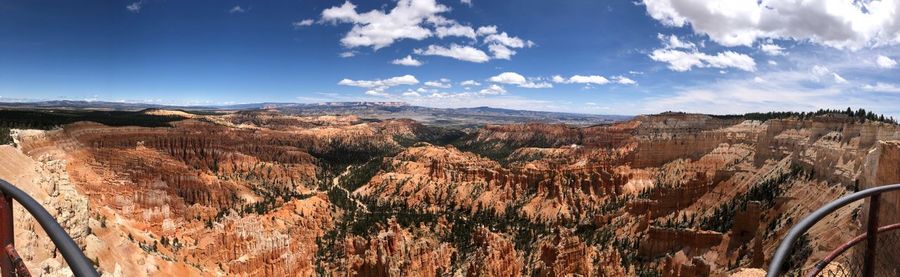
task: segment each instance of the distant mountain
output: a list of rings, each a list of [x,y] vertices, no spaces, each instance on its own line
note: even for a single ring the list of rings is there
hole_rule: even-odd
[[[60,101],[26,102],[0,103],[0,109],[45,109],[78,110],[129,111],[138,111],[146,109],[168,109],[201,112],[219,111],[224,112],[239,111],[272,110],[290,114],[307,115],[355,115],[365,118],[383,119],[394,118],[408,118],[430,124],[452,126],[473,126],[487,124],[519,123],[526,122],[561,123],[576,125],[592,125],[627,120],[632,116],[612,115],[601,115],[520,110],[486,107],[460,108],[436,108],[410,105],[404,102],[334,102],[312,103],[286,103],[272,102],[226,105],[192,106],[178,106],[138,103],[58,100]]]

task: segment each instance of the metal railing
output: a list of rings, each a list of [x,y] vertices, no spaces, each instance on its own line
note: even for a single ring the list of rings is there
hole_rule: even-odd
[[[827,204],[809,215],[792,228],[777,249],[769,265],[767,277],[782,276],[789,269],[785,268],[785,264],[791,257],[792,247],[811,227],[830,214],[838,209],[856,201],[868,198],[870,199],[868,216],[866,224],[866,233],[857,237],[841,246],[833,251],[808,272],[807,276],[817,276],[830,263],[853,246],[865,241],[865,250],[862,260],[862,276],[870,277],[875,275],[875,262],[877,255],[879,233],[900,229],[900,224],[893,224],[879,227],[879,210],[881,202],[881,195],[887,192],[900,190],[900,184],[894,184],[866,189],[840,198]],[[889,255],[900,255],[900,253],[883,253]]]
[[[30,276],[29,272],[21,258],[16,251],[14,242],[13,209],[12,200],[18,201],[36,220],[53,242],[69,266],[75,276],[99,276],[97,272],[79,247],[53,217],[37,202],[26,193],[4,180],[0,179],[0,242],[3,246],[0,250],[0,271],[2,277],[21,276]]]

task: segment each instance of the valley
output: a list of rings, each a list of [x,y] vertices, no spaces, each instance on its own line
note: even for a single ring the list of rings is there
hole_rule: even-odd
[[[789,227],[813,210],[841,196],[875,184],[872,174],[891,169],[891,160],[880,161],[876,152],[897,150],[900,126],[839,113],[763,118],[676,113],[638,116],[627,120],[575,126],[549,122],[491,123],[467,127],[427,124],[410,119],[295,113],[275,109],[196,113],[152,109],[127,114],[154,125],[104,124],[87,121],[66,122],[45,130],[12,128],[12,146],[3,146],[2,162],[17,169],[0,171],[0,177],[12,181],[56,211],[59,220],[103,273],[115,276],[176,275],[215,276],[563,276],[703,276],[760,273]],[[809,266],[859,231],[861,203],[841,210],[823,226],[815,226],[792,262]],[[16,226],[32,226],[16,232],[17,245],[31,271],[65,275],[65,264],[26,216],[17,210]]]

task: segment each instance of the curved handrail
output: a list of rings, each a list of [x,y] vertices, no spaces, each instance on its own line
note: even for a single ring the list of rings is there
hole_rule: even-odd
[[[87,277],[99,275],[80,248],[52,216],[48,213],[44,207],[37,202],[26,193],[4,180],[0,179],[0,191],[20,203],[37,221],[48,235],[62,255],[75,276],[83,276]]]
[[[880,186],[860,191],[840,198],[827,204],[809,215],[802,220],[792,228],[777,249],[770,263],[766,277],[776,277],[782,275],[782,266],[787,258],[789,257],[791,245],[797,240],[813,226],[832,212],[855,201],[886,192],[900,190],[900,184],[894,184],[892,185]]]
[[[842,254],[852,247],[867,239],[868,234],[864,233],[845,243],[828,254],[827,256],[817,263],[815,265],[810,273],[805,276],[809,277],[816,276],[829,264],[835,259]],[[879,233],[900,229],[900,223],[879,227],[877,231]]]

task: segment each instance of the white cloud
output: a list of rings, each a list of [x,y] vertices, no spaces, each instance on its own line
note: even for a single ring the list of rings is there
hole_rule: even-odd
[[[712,83],[676,88],[674,95],[666,95],[654,96],[645,100],[643,106],[647,111],[658,112],[670,110],[719,114],[729,114],[766,111],[808,111],[823,108],[838,108],[850,106],[861,106],[881,109],[885,107],[877,102],[862,98],[858,94],[850,93],[844,88],[837,86],[807,86],[811,77],[807,72],[797,71],[774,71],[751,78],[728,79]]]
[[[389,96],[391,95],[381,90],[374,89],[372,90],[368,90],[364,93],[367,95],[384,97]]]
[[[460,0],[461,3],[471,7],[473,4],[472,5],[472,0]]]
[[[485,37],[484,40],[485,43],[490,43],[501,44],[508,47],[515,48],[522,48],[526,46],[526,42],[519,38],[514,36],[510,36],[505,32],[497,34],[491,34]]]
[[[440,81],[426,81],[424,84],[424,85],[432,87],[440,88],[444,88],[444,89],[453,87],[452,86],[448,81],[450,80],[445,81],[443,81],[447,79],[443,79]]]
[[[744,0],[722,1],[686,0],[642,0],[649,15],[665,25],[679,27],[689,26],[697,33],[708,35],[710,39],[724,46],[752,46],[755,41],[762,39],[790,39],[798,41],[808,41],[837,48],[858,49],[867,46],[894,45],[900,43],[900,24],[896,18],[900,8],[900,1],[893,0],[877,1],[813,0],[802,1],[790,0]]]
[[[493,58],[498,59],[503,59],[507,60],[511,59],[511,56],[515,55],[516,53],[517,52],[505,46],[500,44],[490,44],[488,47],[489,51],[493,54]]]
[[[826,75],[831,72],[827,67],[819,65],[816,65],[811,68],[811,73],[815,76],[820,77]]]
[[[813,75],[814,79],[818,81],[822,81],[826,76],[830,77],[834,82],[840,84],[844,84],[848,81],[835,72],[824,66],[820,65],[814,65],[810,70],[811,74]]]
[[[460,23],[452,22],[453,23],[444,26],[440,26],[435,29],[435,34],[440,38],[452,36],[464,37],[474,39],[476,38],[476,32],[472,27],[459,24]]]
[[[499,95],[506,94],[507,91],[501,86],[500,86],[496,84],[491,84],[491,85],[479,91],[480,94],[487,95]]]
[[[418,92],[414,91],[407,91],[402,94],[403,96],[412,97],[419,97],[421,96]]]
[[[353,26],[340,40],[344,48],[370,47],[375,50],[389,46],[400,40],[423,40],[433,37],[440,39],[451,37],[464,37],[472,40],[468,46],[452,43],[448,46],[440,46],[433,44],[424,49],[416,49],[415,54],[444,56],[466,61],[479,63],[488,62],[491,58],[508,60],[517,53],[513,49],[535,46],[535,42],[510,35],[505,32],[498,32],[497,26],[491,25],[475,28],[471,26],[443,16],[450,8],[433,0],[395,0],[396,5],[388,10],[384,8],[361,13],[357,11],[357,6],[349,1],[345,1],[342,5],[331,7],[322,11],[320,22],[336,24],[345,23]],[[295,28],[304,26],[295,24]],[[482,38],[482,44],[476,43]],[[490,51],[490,56],[484,51]]]
[[[126,6],[126,9],[130,12],[135,13],[139,13],[142,7],[142,1],[136,1],[138,2],[134,2]]]
[[[242,13],[246,12],[246,10],[239,6],[235,6],[229,10],[229,13]]]
[[[868,85],[863,86],[864,91],[865,90],[877,92],[896,93],[900,93],[900,86],[899,86],[895,84],[888,83],[878,82],[874,85]]]
[[[292,25],[295,28],[301,28],[306,26],[310,26],[314,24],[314,20],[312,19],[304,19],[304,20],[293,22]]]
[[[406,39],[421,40],[431,37],[443,38],[450,37],[464,37],[476,41],[480,36],[484,36],[484,43],[488,45],[488,49],[496,59],[509,59],[517,52],[510,49],[530,47],[535,43],[502,33],[498,33],[497,27],[492,25],[475,28],[445,17],[440,14],[450,11],[449,7],[439,4],[434,0],[398,0],[395,7],[388,10],[373,10],[362,13],[356,11],[357,6],[347,0],[340,6],[334,6],[321,12],[321,22],[334,23],[349,23],[353,26],[340,41],[345,48],[370,47],[375,50],[389,46],[397,41]],[[417,49],[415,53],[422,55],[433,55],[444,56],[470,62],[483,63],[492,59],[484,51],[473,46],[452,44],[448,47],[432,45],[425,49]]]
[[[356,12],[356,6],[348,1],[340,6],[325,9],[322,13],[322,19],[327,22],[338,23],[353,23],[352,29],[341,39],[341,43],[347,48],[360,47],[371,47],[376,50],[393,44],[396,40],[407,39],[421,40],[431,36],[433,32],[422,24],[428,19],[439,20],[444,19],[437,14],[449,11],[448,7],[438,4],[433,0],[399,0],[394,8],[386,13],[380,10],[374,10],[361,14]]]
[[[759,46],[760,50],[767,54],[768,55],[784,55],[784,51],[783,53],[784,48],[775,44],[760,44]]]
[[[407,55],[406,57],[400,59],[396,59],[391,62],[391,63],[396,65],[413,66],[421,66],[423,63],[411,57],[411,55]]]
[[[624,76],[618,75],[620,76],[614,76],[613,75],[612,80],[619,84],[624,85],[633,85],[637,84],[637,82],[631,79]]]
[[[636,75],[642,75],[645,73],[641,71],[629,71],[629,74]]]
[[[515,72],[503,72],[503,73],[490,77],[488,80],[492,82],[497,83],[515,85],[519,87],[526,88],[551,88],[552,84],[546,82],[538,81],[540,82],[535,82],[526,78],[522,75]]]
[[[833,77],[835,82],[839,84],[843,84],[847,83],[847,80],[842,77],[836,73],[832,73]]]
[[[487,26],[483,26],[478,28],[476,33],[480,36],[487,35],[496,34],[497,32],[497,26],[491,25]]]
[[[547,82],[534,82],[528,81],[530,82],[520,85],[519,86],[519,87],[526,88],[551,88],[553,87],[552,84],[551,84]]]
[[[609,79],[603,76],[599,75],[574,75],[568,78],[563,77],[559,75],[554,75],[551,79],[554,83],[575,84],[596,85],[603,85],[611,83],[615,83],[623,85],[636,85],[637,82],[629,78],[622,75],[613,76]]]
[[[497,34],[497,33],[490,34],[485,37],[483,41],[488,44],[489,51],[492,53],[495,59],[504,59],[509,60],[512,56],[516,54],[516,52],[510,48],[518,48],[531,47],[534,43],[530,41],[526,41],[514,36],[510,36],[505,32]],[[493,31],[497,30],[487,30],[487,32]]]
[[[339,53],[339,56],[343,58],[347,58],[354,57],[356,54],[356,52],[352,51],[347,51]]]
[[[657,37],[664,45],[666,49],[695,49],[697,48],[694,43],[690,42],[683,41],[674,35],[667,36],[657,33]]]
[[[777,62],[773,60],[769,60],[768,63],[770,65],[775,66],[779,64]]]
[[[462,86],[479,86],[482,84],[474,80],[467,80],[460,82],[461,87]]]
[[[602,76],[598,75],[573,75],[567,79],[561,76],[557,75],[552,77],[552,81],[558,83],[564,83],[568,84],[572,83],[583,84],[602,85],[610,83],[608,79]]]
[[[880,55],[876,58],[876,63],[879,68],[890,69],[894,68],[897,64],[898,63],[894,60],[886,56]]]
[[[666,49],[656,49],[651,53],[650,58],[656,61],[668,63],[671,70],[682,72],[691,70],[694,67],[703,68],[707,67],[720,68],[727,68],[731,67],[752,72],[756,70],[756,64],[753,58],[747,55],[730,51],[720,52],[715,55],[711,55],[695,51],[691,52],[685,52],[680,50]]]
[[[470,62],[481,63],[489,61],[490,57],[483,51],[470,46],[463,46],[453,43],[449,48],[435,45],[430,45],[425,49],[415,49],[414,52],[419,55],[427,55],[442,56]]]
[[[412,85],[420,83],[413,75],[404,75],[387,79],[365,80],[359,80],[343,79],[337,84],[341,85],[358,87],[369,88],[380,88],[380,90],[391,87],[401,85]]]

